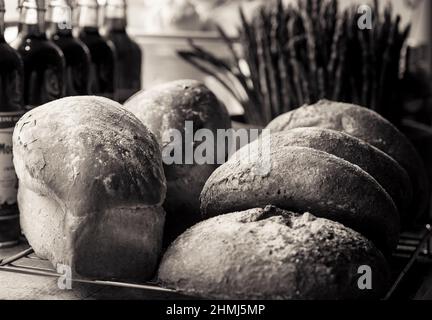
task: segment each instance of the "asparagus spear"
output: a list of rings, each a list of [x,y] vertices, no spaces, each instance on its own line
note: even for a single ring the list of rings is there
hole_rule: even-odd
[[[261,90],[261,94],[263,98],[263,104],[264,110],[263,114],[266,122],[270,122],[272,118],[273,110],[271,95],[269,84],[269,78],[268,71],[266,67],[265,45],[264,38],[265,36],[263,31],[264,27],[264,23],[263,18],[261,13],[255,21],[254,26],[256,31],[257,41],[257,47],[258,67],[260,84]]]
[[[260,124],[265,122],[265,118],[263,114],[262,106],[264,103],[263,98],[261,94],[261,89],[258,66],[256,39],[255,33],[251,25],[247,21],[245,17],[244,13],[241,7],[239,9],[239,14],[242,28],[240,32],[241,37],[243,44],[243,50],[245,50],[245,57],[247,61],[249,67],[250,75],[253,86],[254,97],[256,102],[252,106],[256,109],[254,113],[258,114],[260,119],[252,123]]]
[[[336,73],[334,82],[333,99],[333,100],[337,101],[340,100],[341,90],[343,78],[345,63],[346,56],[345,54],[347,50],[347,41],[342,41],[340,42],[339,43],[339,54],[340,52],[339,62],[336,69]],[[344,19],[343,30],[347,30],[347,12],[345,12],[344,15]],[[346,31],[343,31],[344,35]]]
[[[362,64],[362,92],[360,101],[363,106],[369,106],[369,96],[370,80],[371,82],[370,75],[370,70],[371,68],[369,63],[370,61],[370,49],[368,45],[368,42],[366,38],[366,31],[360,30],[358,32],[358,36],[360,40],[362,49],[362,59],[363,57]]]
[[[242,103],[249,121],[265,123],[280,113],[324,97],[340,100],[357,102],[377,109],[384,114],[389,111],[385,108],[392,97],[390,90],[399,83],[399,62],[409,29],[399,32],[400,17],[393,20],[391,5],[386,7],[382,16],[378,13],[379,1],[374,0],[374,28],[370,31],[360,31],[356,26],[357,13],[352,8],[338,14],[338,0],[299,0],[297,8],[290,6],[283,8],[282,0],[278,0],[277,5],[270,10],[262,9],[252,23],[247,22],[242,10],[240,10],[241,25],[239,29],[240,39],[243,49],[243,58],[236,51],[231,40],[219,26],[219,32],[230,54],[231,62],[220,59],[202,48],[191,43],[192,52],[180,54],[199,68],[212,75],[232,91]],[[244,73],[241,64],[244,57],[248,67],[248,72]],[[246,100],[242,89],[238,93],[236,88],[242,88],[246,94]],[[225,80],[221,72],[229,76]],[[232,86],[238,82],[240,86]]]
[[[299,64],[297,59],[296,54],[295,42],[289,42],[289,59],[293,74],[292,74],[295,87],[295,90],[297,97],[298,104],[300,105],[304,104],[305,100],[303,96],[303,94],[300,82],[301,80],[300,75]],[[290,37],[293,37],[295,33],[294,29],[295,25],[295,21],[293,19],[288,22],[288,30]]]
[[[383,63],[381,71],[379,90],[378,97],[379,104],[381,111],[384,103],[384,93],[387,86],[386,82],[388,75],[388,68],[391,61],[391,49],[395,40],[396,35],[397,27],[400,21],[400,17],[398,17],[395,23],[390,25],[390,29],[388,35],[386,46],[383,57]]]
[[[336,21],[335,33],[334,34],[332,43],[330,61],[328,65],[327,71],[329,76],[330,81],[334,80],[334,74],[336,67],[337,60],[340,59],[340,52],[338,51],[340,47],[341,38],[342,38],[345,20],[345,16],[339,16]]]
[[[313,30],[313,26],[309,17],[305,10],[300,10],[300,12],[304,27],[305,28],[307,48],[306,47],[307,53],[309,72],[308,77],[310,90],[308,96],[308,100],[312,100],[312,101],[316,100],[317,94],[317,86],[318,70],[316,60],[316,49],[315,45],[316,41]]]

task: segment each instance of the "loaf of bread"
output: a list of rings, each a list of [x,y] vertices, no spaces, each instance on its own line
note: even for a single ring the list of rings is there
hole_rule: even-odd
[[[160,256],[165,213],[162,207],[166,191],[166,183],[163,171],[160,147],[155,138],[136,117],[117,103],[105,98],[93,97],[70,97],[51,102],[26,113],[17,124],[13,135],[14,163],[20,183],[18,197],[23,232],[38,256],[49,259],[54,265],[63,264],[71,267],[74,274],[85,277],[103,279],[147,280],[154,275]]]
[[[388,267],[382,254],[366,239],[356,232],[338,223],[315,217],[308,213],[300,215],[268,206],[264,209],[256,209],[219,216],[202,222],[189,229],[176,240],[165,253],[158,272],[159,280],[166,286],[193,296],[218,299],[318,299],[322,300],[337,299],[378,299],[382,297],[387,285],[388,275]]]
[[[200,129],[207,129],[216,134],[217,129],[230,129],[230,121],[227,111],[224,106],[220,104],[214,94],[203,83],[193,80],[179,80],[154,87],[150,90],[139,92],[125,103],[125,107],[137,116],[155,135],[162,149],[166,148],[172,141],[170,135],[173,130],[178,130],[183,136],[183,153],[182,158],[185,163],[175,164],[163,164],[167,181],[167,195],[164,207],[167,213],[167,218],[165,232],[165,240],[168,244],[189,227],[201,220],[199,209],[199,195],[207,179],[218,166],[216,162],[207,164],[186,163],[185,159],[194,155],[184,153],[187,148],[186,144],[193,141],[187,142],[185,138],[185,132],[186,120],[193,123],[193,134]],[[194,143],[194,151],[198,144]]]
[[[415,220],[418,216],[424,213],[429,203],[429,189],[426,172],[422,160],[413,146],[405,136],[395,127],[389,122],[373,111],[363,107],[347,104],[323,100],[313,105],[305,106],[280,116],[274,120],[266,127],[273,132],[277,132],[302,127],[320,127],[340,131],[360,139],[368,143],[386,153],[399,163],[407,172],[411,180],[413,187],[413,199],[411,209],[411,221]]]
[[[378,149],[359,139],[337,131],[315,127],[301,128],[285,131],[272,135],[271,140],[272,149],[276,149],[282,146],[291,146],[306,147],[326,152],[336,156],[358,166],[372,176],[384,188],[394,201],[402,215],[407,213],[412,200],[412,187],[409,177],[404,169],[392,158]],[[247,147],[243,150],[247,151]]]
[[[317,216],[339,222],[361,233],[374,243],[386,253],[392,251],[396,247],[399,231],[399,214],[392,199],[377,181],[359,167],[331,154],[310,148],[300,147],[285,147],[271,148],[270,153],[267,157],[272,161],[268,172],[257,173],[256,168],[262,165],[264,154],[252,150],[259,147],[260,143],[256,142],[240,150],[214,172],[207,181],[201,194],[201,208],[203,215],[207,217],[264,206],[268,204],[276,205],[281,208],[298,212],[310,212]],[[248,158],[241,154],[246,149],[250,149]]]

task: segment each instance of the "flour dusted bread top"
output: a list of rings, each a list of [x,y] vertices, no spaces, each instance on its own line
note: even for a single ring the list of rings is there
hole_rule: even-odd
[[[153,275],[160,255],[165,214],[160,205],[165,199],[166,184],[162,166],[161,152],[155,138],[138,119],[115,102],[105,98],[93,97],[70,97],[51,102],[26,113],[17,124],[14,133],[14,162],[19,181],[18,202],[21,215],[21,227],[36,254],[51,261],[54,266],[60,263],[70,266],[73,272],[81,276],[102,279],[123,279],[146,280]]]
[[[159,147],[153,135],[130,113],[113,101],[99,97],[70,97],[46,104],[25,114],[17,124],[14,134],[14,151],[15,167],[21,184],[32,189],[37,189],[67,203],[78,211],[96,209],[101,206],[105,206],[136,203],[140,204],[155,205],[163,202],[166,188]]]
[[[254,209],[222,215],[202,222],[189,229],[176,240],[165,253],[158,272],[159,279],[167,286],[191,295],[207,298],[228,299],[339,299],[381,298],[386,288],[388,276],[388,267],[382,254],[367,240],[358,233],[335,222],[315,217],[308,213],[299,215],[270,206],[263,209]],[[359,268],[362,264],[369,266],[373,273],[372,290],[360,290],[358,286]]]

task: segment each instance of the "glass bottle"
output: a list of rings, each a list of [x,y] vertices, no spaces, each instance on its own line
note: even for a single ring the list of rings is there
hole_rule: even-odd
[[[119,102],[124,103],[130,97],[141,89],[141,79],[142,53],[139,45],[130,38],[126,31],[127,23],[127,9],[125,0],[107,0],[105,8],[104,23],[106,38],[113,43],[116,51],[117,79],[116,95]]]
[[[4,21],[4,16],[5,10],[4,1],[0,0],[0,248],[16,244],[20,235],[19,219],[17,203],[17,191],[18,183],[13,164],[12,151],[12,136],[15,125],[24,112],[23,101],[23,63],[18,53],[7,44],[4,37],[5,26]]]
[[[88,95],[90,87],[89,81],[90,73],[90,52],[86,45],[80,40],[73,37],[72,28],[73,30],[72,19],[72,9],[66,0],[52,0],[49,4],[47,17],[49,38],[61,49],[64,55],[66,64],[66,96],[83,95]]]
[[[99,32],[99,25],[98,20],[99,8],[97,0],[78,0],[78,37],[89,49],[91,58],[90,73],[90,93],[94,95],[103,96],[115,100],[116,75],[115,56],[115,50],[113,44],[101,36]]]
[[[24,0],[20,6],[20,14],[19,33],[18,37],[13,43],[13,47],[18,51],[22,58],[24,63],[24,101],[26,108],[31,109],[44,103],[58,99],[65,95],[65,61],[62,51],[53,42],[48,40],[45,31],[45,4],[44,0]]]

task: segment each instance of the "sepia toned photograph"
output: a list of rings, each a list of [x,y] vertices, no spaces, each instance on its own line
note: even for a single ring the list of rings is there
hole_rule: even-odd
[[[160,315],[151,319],[203,319],[268,317],[277,307],[271,301],[384,301],[432,300],[432,0],[0,0],[0,300],[140,300]]]

